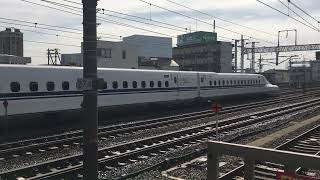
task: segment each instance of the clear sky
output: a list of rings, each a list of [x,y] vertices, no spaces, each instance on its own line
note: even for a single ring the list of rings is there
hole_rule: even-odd
[[[127,36],[135,34],[140,34],[164,36],[171,36],[175,37],[179,34],[182,34],[187,31],[185,29],[208,31],[212,31],[212,24],[214,19],[216,20],[218,39],[226,41],[231,41],[231,39],[239,39],[241,35],[225,30],[226,29],[243,34],[251,41],[259,41],[258,46],[275,46],[277,39],[277,31],[287,29],[298,29],[298,44],[316,43],[320,43],[320,33],[297,22],[282,14],[263,5],[255,0],[170,0],[212,15],[211,17],[200,13],[177,5],[167,0],[99,0],[97,8],[105,9],[104,14],[98,14],[99,20],[98,32],[102,40],[110,40],[115,41],[120,40],[120,36]],[[81,9],[81,1],[77,0],[0,0],[0,28],[9,27],[21,28],[24,35],[25,42],[24,49],[24,55],[32,57],[33,64],[46,64],[46,48],[59,48],[62,53],[75,53],[80,52],[80,45],[82,36],[81,31],[77,31],[40,25],[43,24],[82,30],[82,17],[78,14]],[[320,9],[319,0],[290,0],[317,19],[320,20]],[[260,0],[282,11],[288,14],[288,9],[277,0]],[[285,33],[281,39],[281,45],[294,44],[294,34],[289,33],[287,38]],[[296,11],[317,28],[320,28],[318,23],[291,5],[289,7]],[[299,52],[291,54],[296,54],[307,59],[311,59],[315,57],[314,52]],[[260,32],[220,20],[221,18],[239,24],[260,30]],[[156,6],[163,7],[187,16],[187,17],[162,9]],[[115,13],[115,12],[128,14],[140,17],[131,17]],[[56,44],[44,44],[32,42],[32,41],[51,43],[58,43]],[[289,12],[293,17],[298,18],[293,12]],[[49,7],[43,7],[31,3],[36,3]],[[272,56],[267,54],[262,57],[268,58]],[[176,39],[173,37],[173,44],[176,44]],[[42,28],[56,29],[57,31],[50,30]],[[286,4],[288,0],[280,0]],[[154,26],[150,24],[155,24],[162,27]],[[266,68],[274,68],[271,66],[266,66]],[[145,23],[136,22],[134,21],[141,21]],[[284,68],[285,64],[279,67]],[[128,18],[132,20],[122,19]]]

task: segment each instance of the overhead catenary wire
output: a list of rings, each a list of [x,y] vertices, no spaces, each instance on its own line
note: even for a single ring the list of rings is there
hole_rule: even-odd
[[[144,31],[150,32],[155,34],[159,34],[165,36],[173,38],[176,38],[176,36],[171,35],[164,33],[139,27],[133,25],[127,24],[112,20],[102,17],[97,17],[97,20],[101,20],[100,21],[109,23],[118,25],[132,28],[137,29]],[[57,8],[41,4],[32,2],[27,0],[22,0],[20,1],[26,2],[30,4],[31,4],[48,8],[52,9],[66,13],[67,13],[79,16],[83,16],[82,13],[82,11],[77,11],[73,9],[67,8],[68,9],[73,11],[62,10],[64,9],[58,8]],[[76,12],[71,12],[74,11]]]
[[[279,1],[280,3],[287,8],[297,16],[307,23],[308,24],[313,27],[317,29],[317,27],[316,27],[311,23],[300,15],[287,5],[283,2],[280,0]]]
[[[167,1],[181,7],[184,7],[185,8],[199,13],[210,17],[214,19],[217,19],[231,24],[242,27],[248,29],[258,32],[266,34],[271,36],[278,37],[276,36],[278,35],[274,34],[261,30],[251,27],[247,26],[237,23],[231,21],[220,17],[215,16],[211,14],[198,10],[182,4],[176,2],[171,0],[165,0]]]
[[[196,21],[196,22],[200,22],[204,24],[206,24],[210,26],[213,26],[213,23],[210,23],[206,21],[190,16],[173,10],[167,8],[151,3],[144,0],[137,0],[139,1],[149,5],[151,4],[153,6],[166,11],[182,16]],[[275,42],[273,42],[265,40],[259,38],[253,37],[249,35],[232,30],[219,26],[216,25],[217,28],[230,32],[235,34],[242,35],[243,35],[250,38],[265,42],[271,44],[275,44]]]
[[[124,24],[125,23],[119,24],[119,22],[108,19],[106,20],[109,21],[109,23],[113,23],[115,24],[127,26],[132,27],[132,25]],[[74,9],[78,7],[73,7],[70,9],[70,5],[69,7],[61,6],[60,7],[64,8],[75,11],[76,10]],[[174,36],[158,32],[158,34],[164,35],[167,36],[174,38],[176,38],[176,36]],[[266,43],[275,44],[272,42],[256,38],[253,39],[255,39],[266,42]],[[123,13],[120,14],[125,15],[126,15],[134,17],[138,17],[139,16],[134,16]],[[231,32],[238,34],[242,34],[234,31],[233,31]],[[49,2],[49,0],[48,0],[42,0],[40,1]],[[187,30],[183,27],[178,27],[185,30]],[[80,3],[74,2],[76,4],[80,5]],[[221,29],[225,29],[226,28],[220,27]],[[146,18],[142,18],[140,19],[145,19],[146,21]],[[153,31],[151,32],[155,33],[157,32]],[[98,19],[101,18],[103,17],[98,17]],[[104,14],[100,12],[98,12],[101,14]],[[138,29],[141,29],[139,26]],[[53,3],[51,4],[55,4],[57,3]],[[158,22],[160,21],[156,21],[154,22]],[[167,23],[167,25],[171,25],[169,24]],[[150,30],[146,30],[149,31],[150,33]],[[103,18],[105,20],[107,19]],[[119,18],[117,15],[116,17],[118,17]],[[229,32],[231,31],[230,29]],[[252,38],[254,37],[249,37]],[[231,39],[233,38],[228,38]],[[80,9],[79,7],[78,9]],[[113,12],[115,12],[114,10]],[[130,18],[129,20],[131,20]],[[149,20],[148,18],[147,20]],[[148,24],[150,24],[149,22]],[[145,30],[144,28],[143,30]],[[123,19],[121,16],[120,19],[121,17]],[[136,28],[137,30],[137,27]]]
[[[12,24],[16,24],[18,25],[30,27],[42,29],[46,30],[57,31],[68,33],[78,34],[82,35],[82,30],[80,29],[73,28],[62,26],[53,25],[40,23],[36,22],[27,21],[23,20],[14,19],[10,18],[6,18],[0,17],[0,19],[8,21],[19,22],[21,23],[12,23]],[[121,38],[121,36],[107,33],[99,33],[99,35],[106,35],[102,37],[111,36],[107,38],[113,37],[116,37]],[[31,25],[25,25],[21,24],[22,23],[29,24]],[[9,24],[11,23],[9,22],[4,22]],[[45,27],[42,27],[43,26]]]
[[[34,43],[45,44],[49,44],[62,46],[77,47],[81,47],[81,46],[69,44],[60,43],[48,42],[41,41],[27,40],[23,40],[26,42]]]
[[[303,22],[298,19],[293,17],[288,14],[287,14],[276,8],[275,8],[268,4],[260,0],[255,0],[258,2],[278,12],[286,16],[287,16],[292,19],[312,29],[316,31],[320,32],[319,29],[313,27]]]
[[[293,2],[292,1],[293,0],[289,0],[291,1],[288,1],[290,3],[305,14],[314,20],[318,23],[320,23],[320,20],[316,19],[314,16],[310,15],[311,14],[307,12],[300,7],[296,4]]]

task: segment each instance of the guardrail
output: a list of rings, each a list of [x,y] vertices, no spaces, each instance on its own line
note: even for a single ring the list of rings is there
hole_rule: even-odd
[[[271,149],[235,144],[223,142],[213,141],[208,141],[207,179],[210,180],[219,180],[219,157],[223,155],[227,155],[239,157],[244,158],[244,180],[254,180],[254,173],[255,165],[256,161],[265,162],[271,162],[275,163],[284,164],[284,168],[285,172],[294,173],[297,168],[302,166],[305,168],[315,169],[319,169],[320,160],[319,156],[305,154]]]

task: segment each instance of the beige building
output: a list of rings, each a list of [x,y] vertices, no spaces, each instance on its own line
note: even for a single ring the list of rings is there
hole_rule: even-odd
[[[232,44],[229,42],[213,41],[215,42],[207,42],[201,43],[191,44],[175,47],[173,49],[173,58],[180,66],[180,70],[195,71],[219,72],[224,73],[232,73]]]

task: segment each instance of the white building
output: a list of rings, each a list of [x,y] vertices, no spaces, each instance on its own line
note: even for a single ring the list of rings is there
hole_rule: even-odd
[[[134,35],[127,37],[123,38],[123,41],[118,42],[106,41],[97,41],[97,59],[98,67],[121,68],[129,68],[131,69],[139,67],[139,62],[142,60],[150,60],[150,58],[164,58],[171,59],[172,55],[172,38],[150,36],[138,35]],[[83,53],[79,54],[62,54],[61,59],[63,65],[67,65],[82,66],[83,64],[82,55]]]

